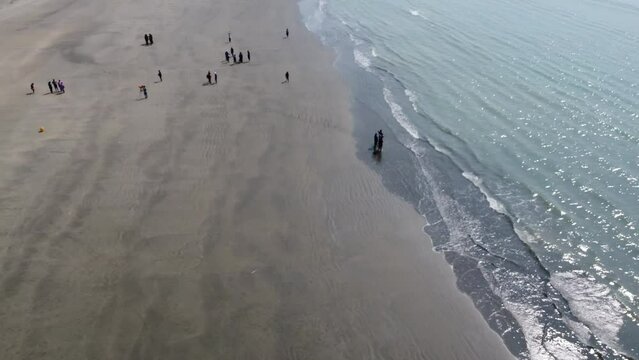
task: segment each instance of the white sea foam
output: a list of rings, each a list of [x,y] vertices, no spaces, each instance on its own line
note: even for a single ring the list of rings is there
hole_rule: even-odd
[[[371,55],[374,57],[378,57],[376,50],[373,46],[371,49]]]
[[[423,19],[427,20],[429,19],[425,16],[421,14],[419,10],[416,10],[410,9],[409,12],[411,15],[422,18]]]
[[[358,38],[353,34],[349,32],[348,34],[351,41],[357,46],[359,46],[363,44],[364,42],[360,39]]]
[[[317,6],[314,10],[312,14],[306,19],[305,24],[308,29],[314,32],[318,32],[324,22],[326,15],[326,0],[318,0]]]
[[[390,90],[384,87],[383,92],[384,98],[389,106],[394,117],[397,121],[413,138],[418,139],[419,137],[419,133],[416,128],[409,120],[404,113],[400,105],[396,103],[394,98]]]
[[[537,309],[529,304],[522,303],[512,300],[513,297],[518,297],[517,288],[501,287],[494,287],[491,283],[491,288],[495,294],[501,298],[505,308],[511,313],[520,326],[526,340],[526,344],[528,351],[528,357],[532,360],[554,360],[558,359],[567,360],[582,360],[584,357],[581,352],[579,346],[566,340],[559,336],[553,336],[549,337],[544,334],[544,326],[540,321],[539,317],[542,316]],[[510,279],[522,285],[530,281],[526,277]],[[484,274],[485,278],[490,278],[490,275]],[[483,273],[487,269],[482,269]]]
[[[354,48],[353,53],[355,62],[362,68],[368,71],[370,70],[371,63],[371,59],[369,58],[363,53],[359,50]]]
[[[415,112],[418,112],[418,105],[417,107],[418,100],[417,95],[413,92],[411,90],[405,89],[405,93],[406,95],[409,99]]]
[[[613,297],[610,290],[606,285],[596,282],[595,279],[571,272],[564,272],[551,275],[551,283],[562,295],[567,301],[574,315],[590,328],[593,333],[609,346],[618,349],[618,333],[623,325],[625,312],[623,305]]]
[[[502,214],[508,215],[504,205],[499,201],[490,195],[487,190],[483,184],[483,180],[473,173],[465,171],[462,174],[466,179],[470,181],[483,193],[492,209]]]

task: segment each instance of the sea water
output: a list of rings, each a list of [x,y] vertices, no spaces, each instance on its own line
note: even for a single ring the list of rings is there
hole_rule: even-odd
[[[336,65],[352,88],[354,112],[359,129],[370,127],[370,138],[380,122],[396,142],[387,142],[379,167],[389,186],[413,202],[425,219],[424,231],[432,237],[435,249],[445,254],[459,276],[459,287],[471,296],[484,317],[517,357],[534,359],[639,358],[639,90],[639,2],[632,0],[447,0],[302,0],[300,7],[307,27],[337,52]],[[404,157],[392,154],[400,147]],[[361,141],[362,153],[370,144]]]

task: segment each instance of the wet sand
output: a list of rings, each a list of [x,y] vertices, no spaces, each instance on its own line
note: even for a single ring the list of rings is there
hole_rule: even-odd
[[[422,220],[410,206],[386,191],[377,175],[356,158],[348,93],[331,65],[332,55],[299,23],[297,6],[293,0],[249,1],[153,1],[3,0],[0,4],[0,131],[0,359],[501,359],[511,357],[499,337],[490,330],[470,300],[457,289],[452,271],[421,231]],[[223,62],[227,31],[231,31],[235,51],[251,50],[252,63],[231,66]],[[47,94],[46,81],[53,78],[65,81],[67,94]],[[218,72],[219,84],[204,86],[208,70]],[[143,46],[143,33],[153,33],[155,46]],[[147,84],[149,99],[140,99],[137,85]],[[36,83],[36,95],[26,95],[30,82]],[[291,38],[283,39],[285,26],[291,28]],[[164,81],[157,84],[156,71],[162,70]],[[291,83],[282,83],[286,70],[291,74]]]

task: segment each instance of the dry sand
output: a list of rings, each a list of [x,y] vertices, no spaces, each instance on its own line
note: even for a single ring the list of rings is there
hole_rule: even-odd
[[[386,191],[377,175],[356,159],[349,108],[349,95],[331,65],[331,54],[300,24],[295,0],[245,1],[0,0],[0,211],[0,359],[499,359],[511,357],[499,337],[489,329],[469,299],[458,291],[451,269],[420,231],[421,219],[411,207]],[[222,63],[227,31],[231,31],[236,51],[251,49],[252,63],[232,66]],[[68,90],[64,95],[46,94],[46,80],[62,78]],[[203,86],[208,69],[219,73],[219,85]],[[148,84],[149,100],[138,100],[138,84]],[[145,48],[142,34],[152,32],[156,45]],[[26,95],[30,82],[36,82],[36,95]],[[282,84],[284,71],[291,71],[291,83]],[[164,73],[164,83],[155,83],[158,68]],[[285,26],[291,29],[291,39],[282,39]]]

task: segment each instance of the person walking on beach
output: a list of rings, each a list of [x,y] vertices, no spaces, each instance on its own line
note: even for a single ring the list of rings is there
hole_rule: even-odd
[[[60,80],[58,80],[58,86],[60,90],[60,92],[65,93],[65,88],[64,83]]]
[[[233,59],[233,63],[236,64],[237,62],[236,55],[234,54],[232,55]]]
[[[227,51],[225,51],[225,57],[227,64],[229,61],[229,57],[230,59],[229,52]]]
[[[50,91],[50,93],[53,93],[53,87],[51,83],[51,81],[48,82],[48,87]]]
[[[58,85],[55,79],[52,79],[52,83],[56,93],[57,91],[58,93]]]
[[[32,83],[30,84],[31,94],[34,94],[35,92],[35,90],[34,83]]]
[[[232,39],[231,38],[231,34],[232,33],[228,32],[228,43],[231,43]]]
[[[148,34],[144,34],[145,41],[145,45],[148,46],[149,44],[149,38]]]
[[[231,56],[232,55],[234,55],[234,50],[232,46],[230,49]]]
[[[249,50],[245,51],[247,52],[247,57],[249,63],[251,60],[251,54]]]
[[[150,45],[153,45],[154,44],[153,35],[149,33],[148,36]]]
[[[289,36],[289,30],[287,27],[285,33],[286,36],[284,37],[288,38]]]
[[[384,136],[382,131],[381,128],[378,132],[378,146],[377,148],[379,152],[381,152],[383,147],[383,142]]]
[[[157,74],[159,78],[159,81],[162,82],[163,80],[162,78],[162,74],[160,70],[158,70],[158,74]]]
[[[216,72],[214,72],[214,82],[216,85],[218,81],[218,77]]]
[[[239,63],[243,63],[243,56],[241,51],[239,54]]]
[[[286,80],[284,81],[288,83],[289,81],[289,73],[288,70],[285,74],[285,78]]]
[[[374,141],[373,152],[377,152],[378,142],[378,135],[376,132],[374,135]]]
[[[211,73],[209,70],[206,76],[207,80],[208,80],[208,84],[210,85],[212,84],[211,79]]]

